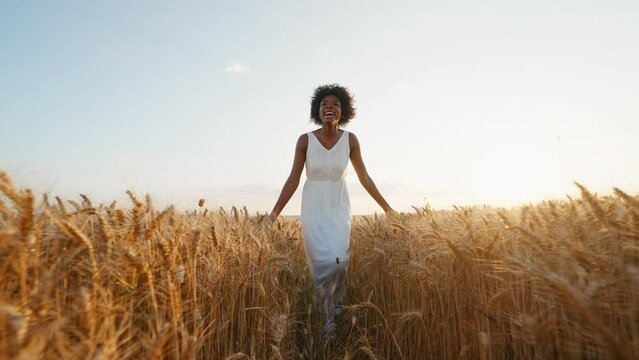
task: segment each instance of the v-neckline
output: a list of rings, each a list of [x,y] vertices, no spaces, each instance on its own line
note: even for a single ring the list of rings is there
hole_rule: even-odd
[[[320,145],[325,151],[329,151],[329,152],[334,149],[341,140],[344,135],[345,132],[347,132],[343,130],[337,142],[329,149],[328,149],[323,145],[319,139],[312,130],[311,133],[315,138]]]

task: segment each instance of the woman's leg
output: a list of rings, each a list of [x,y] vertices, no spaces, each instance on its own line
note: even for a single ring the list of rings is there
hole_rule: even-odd
[[[316,262],[312,265],[315,271],[313,275],[313,281],[315,297],[315,304],[318,311],[328,320],[332,320],[335,314],[335,309],[336,305],[341,306],[345,295],[346,287],[346,276],[348,265],[348,261],[343,261],[339,263],[331,262]]]

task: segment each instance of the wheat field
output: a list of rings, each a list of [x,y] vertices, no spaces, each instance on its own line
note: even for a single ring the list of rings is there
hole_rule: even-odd
[[[300,223],[281,219],[271,224],[264,215],[250,216],[246,209],[208,210],[201,201],[195,211],[179,212],[173,207],[157,210],[148,196],[142,200],[129,191],[130,204],[93,205],[85,195],[78,200],[36,199],[30,190],[16,190],[6,173],[0,173],[0,320],[0,359],[501,359],[625,359],[639,353],[639,199],[614,188],[614,196],[596,196],[580,185],[581,198],[550,201],[508,209],[485,207],[461,207],[451,211],[435,211],[428,206],[391,217],[360,217],[353,222],[345,312],[338,319],[338,339],[328,343],[322,342],[319,321],[312,305],[312,290],[302,244]]]

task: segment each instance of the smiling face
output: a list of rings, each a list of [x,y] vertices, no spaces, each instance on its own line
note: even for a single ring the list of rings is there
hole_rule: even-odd
[[[328,95],[321,100],[319,110],[319,116],[323,123],[337,124],[341,117],[341,104],[339,99],[334,95]]]

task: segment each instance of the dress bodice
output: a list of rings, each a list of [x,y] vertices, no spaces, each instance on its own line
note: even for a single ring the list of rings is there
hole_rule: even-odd
[[[339,181],[345,179],[347,172],[347,167],[350,154],[349,135],[347,131],[343,131],[342,135],[334,146],[329,150],[324,147],[312,132],[307,133],[308,139],[308,145],[306,155],[306,175],[308,180],[317,181]]]

